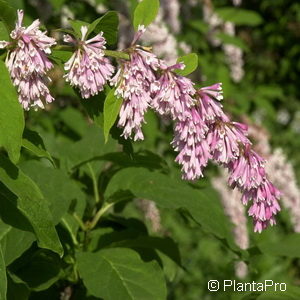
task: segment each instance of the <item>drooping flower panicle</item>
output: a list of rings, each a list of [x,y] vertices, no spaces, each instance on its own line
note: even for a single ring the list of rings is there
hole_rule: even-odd
[[[159,88],[152,102],[152,106],[160,115],[170,115],[175,122],[174,131],[174,139],[172,143],[174,150],[179,152],[175,160],[182,166],[183,179],[194,180],[203,176],[203,169],[207,166],[209,159],[229,169],[229,185],[233,188],[237,187],[241,191],[243,204],[252,203],[248,212],[253,218],[254,230],[260,232],[268,226],[275,224],[275,216],[280,209],[278,202],[280,193],[267,178],[264,166],[264,160],[251,149],[251,143],[247,136],[248,128],[245,124],[234,122],[224,113],[220,101],[223,97],[221,84],[215,84],[211,86],[202,88],[195,92],[193,91],[192,84],[189,80],[172,72],[181,66],[177,66],[162,70],[161,76],[158,80]]]
[[[123,135],[126,139],[134,135],[134,140],[143,140],[144,138],[141,127],[144,120],[144,115],[150,104],[152,95],[156,88],[155,83],[156,79],[155,72],[161,65],[161,64],[157,57],[146,49],[134,44],[145,30],[144,26],[140,26],[139,29],[134,38],[133,44],[129,50],[128,50],[130,58],[128,61],[123,61],[119,70],[110,82],[116,87],[115,94],[123,99],[123,103],[120,112],[120,118],[118,124],[119,127],[123,128]]]
[[[106,42],[102,32],[90,39],[86,40],[88,32],[88,26],[81,26],[81,32],[82,36],[80,41],[75,40],[69,35],[64,35],[64,42],[75,44],[78,48],[71,58],[66,62],[64,67],[67,72],[65,76],[66,81],[71,83],[71,85],[79,88],[83,98],[88,98],[97,94],[102,91],[105,84],[111,77],[114,71],[114,67],[106,57],[104,51]]]
[[[0,48],[10,47],[8,53],[6,60],[6,64],[8,68],[14,85],[17,87],[19,95],[19,100],[24,109],[28,110],[31,107],[38,108],[36,107],[44,108],[43,100],[47,103],[53,102],[54,98],[50,94],[48,87],[49,82],[51,82],[50,78],[47,76],[47,72],[53,67],[53,65],[46,55],[51,53],[51,47],[56,44],[55,39],[49,37],[39,29],[40,25],[40,21],[36,20],[29,26],[27,28],[22,26],[24,14],[22,10],[18,10],[18,16],[15,28],[10,35],[12,41],[8,42],[4,41],[0,42]]]

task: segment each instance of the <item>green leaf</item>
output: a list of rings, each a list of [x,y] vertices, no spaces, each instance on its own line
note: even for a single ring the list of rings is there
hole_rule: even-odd
[[[41,162],[35,161],[27,161],[21,164],[21,168],[37,185],[41,189],[42,193],[46,196],[53,219],[54,224],[57,225],[63,216],[68,210],[72,201],[84,198],[84,195],[81,190],[72,179],[68,177],[66,173],[61,170],[48,167],[44,166]]]
[[[4,259],[6,266],[10,264],[16,259],[21,256],[23,252],[27,250],[32,244],[35,239],[34,234],[30,232],[17,229],[0,221],[0,228],[1,232],[0,241]]]
[[[115,89],[112,89],[108,94],[105,100],[104,107],[104,132],[105,142],[107,142],[110,129],[111,129],[115,122],[118,116],[122,103],[122,99],[118,98],[115,94]]]
[[[94,21],[89,27],[88,35],[89,34],[93,32],[97,34],[101,31],[102,31],[108,45],[112,45],[116,43],[118,38],[118,32],[119,20],[118,13],[114,11],[109,11],[103,16]]]
[[[16,10],[19,9],[24,9],[24,0],[1,0],[5,2],[10,6]]]
[[[73,168],[85,163],[95,158],[114,151],[116,150],[116,142],[110,138],[107,144],[104,143],[104,139],[103,132],[100,128],[94,125],[95,126],[89,126],[83,138],[77,142],[73,142],[63,141],[60,143],[55,139],[51,140],[51,136],[49,135],[44,139],[46,144],[52,155],[57,158],[66,163],[68,168]]]
[[[78,268],[80,274],[89,292],[95,296],[107,300],[114,300],[118,299],[127,300],[162,300],[166,299],[166,291],[165,280],[161,269],[155,261],[147,262],[142,261],[139,256],[135,251],[128,249],[113,248],[111,249],[105,249],[94,253],[82,252],[78,252],[76,256]]]
[[[71,51],[61,50],[54,50],[56,49],[52,50],[52,53],[50,57],[54,60],[57,61],[57,59],[60,63],[64,63],[66,62],[71,58],[72,54],[72,52]]]
[[[131,239],[119,241],[118,241],[112,244],[115,247],[138,248],[144,249],[142,250],[143,252],[145,248],[148,249],[152,249],[157,250],[167,256],[175,263],[180,266],[181,266],[181,259],[178,247],[176,243],[171,239],[170,238],[166,238],[146,236],[140,236],[134,239]]]
[[[285,97],[284,96],[283,88],[280,87],[275,85],[258,85],[256,89],[257,92],[256,93],[262,97],[269,98],[267,99],[273,100],[277,98],[277,99],[281,99]]]
[[[46,149],[43,141],[41,137],[37,132],[26,129],[24,132],[22,142],[22,146],[31,152],[38,157],[42,157],[47,158],[54,166],[55,164],[50,154]]]
[[[22,143],[22,137],[24,126],[24,119],[23,110],[18,100],[18,96],[16,91],[12,83],[7,69],[3,61],[0,61],[0,80],[2,87],[6,87],[0,89],[0,146],[4,147],[8,153],[9,157],[12,161],[16,163],[19,159],[20,155],[20,151]],[[0,9],[1,12],[1,6]]]
[[[49,249],[61,255],[63,254],[63,250],[57,235],[49,209],[48,205],[41,192],[35,183],[5,157],[6,156],[0,155],[0,179],[7,188],[19,198],[8,197],[10,198],[8,200],[12,202],[29,221],[36,235],[40,247],[43,248]]]
[[[300,258],[300,234],[298,233],[294,233],[286,236],[280,239],[280,241],[273,242],[271,241],[263,241],[259,242],[257,246],[261,251],[262,252],[269,255],[278,256],[282,256],[294,258]]]
[[[1,247],[0,250],[0,299],[3,300],[1,299],[5,300],[6,298],[7,285],[6,268],[4,259]]]
[[[7,297],[8,300],[28,300],[30,292],[28,288],[25,284],[21,283],[17,283],[12,280],[11,277],[12,276],[8,276],[8,280]]]
[[[138,4],[134,12],[134,15],[133,22],[135,30],[138,30],[138,26],[140,25],[144,25],[146,27],[154,21],[158,13],[160,4],[159,5],[159,0],[144,0]]]
[[[79,110],[71,107],[67,107],[66,109],[61,110],[60,115],[61,118],[64,123],[74,132],[80,137],[84,136],[85,133],[88,129],[88,125],[84,116]]]
[[[247,44],[240,38],[236,36],[233,36],[226,34],[220,32],[216,34],[216,37],[222,41],[223,43],[232,45],[236,46],[240,48],[244,51],[249,51],[249,48]]]
[[[261,300],[299,300],[300,298],[300,290],[299,286],[293,286],[289,284],[287,284],[286,287],[286,291],[281,291],[280,290],[279,286],[277,286],[277,290],[275,291],[268,291],[264,292],[256,298],[254,299]],[[274,282],[273,289],[275,289],[275,284]],[[282,284],[282,289],[284,290],[284,286]],[[272,287],[269,288],[272,289]]]
[[[40,250],[27,254],[23,257],[13,263],[10,267],[10,271],[16,279],[17,281],[26,283],[29,288],[33,290],[38,291],[44,290],[48,288],[52,285],[59,279],[61,270],[61,262],[59,256],[47,250],[38,249]]]
[[[9,39],[9,35],[4,23],[5,22],[0,21],[0,41],[8,41]]]
[[[231,243],[232,238],[229,222],[223,211],[222,207],[217,196],[212,189],[206,188],[201,190],[195,189],[178,179],[174,179],[169,176],[156,172],[152,172],[143,168],[127,168],[116,173],[109,183],[105,192],[107,198],[113,198],[115,193],[121,190],[126,191],[130,191],[138,198],[155,201],[160,206],[165,208],[174,209],[184,208],[189,212],[193,219],[203,227],[203,229],[215,235],[220,238],[225,238]]]
[[[66,228],[70,235],[74,244],[77,244],[77,232],[79,228],[79,224],[77,220],[75,218],[73,214],[75,213],[78,217],[82,219],[86,206],[86,202],[85,198],[81,197],[77,197],[77,201],[73,202],[72,203],[69,211],[63,216],[61,220],[61,224]]]
[[[198,65],[198,55],[194,53],[192,53],[178,58],[177,61],[177,63],[183,63],[185,66],[183,70],[176,70],[176,73],[182,76],[186,76],[193,72],[197,69]]]
[[[0,0],[0,21],[1,19],[4,23],[7,29],[8,33],[10,33],[15,26],[16,17],[16,13],[14,8],[9,5],[6,1]]]
[[[161,157],[149,151],[140,151],[142,152],[135,153],[130,156],[122,152],[109,153],[97,158],[96,159],[114,162],[114,163],[119,165],[123,167],[143,167],[149,169],[168,169],[166,161]]]
[[[106,94],[105,92],[101,92],[101,93],[86,100],[84,99],[79,102],[82,104],[90,118],[94,121],[95,124],[102,128],[103,126],[104,121],[103,114],[104,101],[105,101]]]
[[[234,23],[237,25],[241,25],[256,26],[262,23],[263,21],[262,17],[256,12],[254,11],[239,8],[227,7],[222,7],[224,8],[220,8],[216,9],[216,13],[225,21],[229,21]]]
[[[64,4],[66,1],[67,0],[49,0],[55,10],[57,10],[57,11],[61,9],[61,8]]]
[[[69,20],[69,22],[71,26],[74,31],[75,36],[77,39],[81,39],[82,36],[81,29],[82,26],[87,26],[88,28],[90,24],[86,22],[78,20]]]

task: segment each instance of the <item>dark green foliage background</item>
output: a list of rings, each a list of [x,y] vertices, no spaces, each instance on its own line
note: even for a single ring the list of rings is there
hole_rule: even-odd
[[[120,104],[108,86],[100,95],[83,101],[72,88],[63,83],[61,67],[71,54],[67,51],[53,50],[52,58],[57,65],[51,74],[53,81],[51,89],[56,101],[43,111],[32,111],[23,113],[3,62],[0,62],[0,246],[0,299],[77,299],[134,300],[185,299],[300,299],[299,277],[300,235],[293,232],[289,214],[284,210],[278,217],[278,225],[260,234],[254,234],[249,219],[250,249],[244,252],[234,244],[230,221],[225,214],[218,195],[211,186],[210,179],[218,174],[215,166],[209,166],[205,173],[206,177],[195,183],[183,182],[170,145],[172,138],[172,125],[159,120],[150,110],[146,115],[147,123],[143,126],[146,141],[135,143],[120,138],[121,131],[114,125]],[[262,116],[263,124],[270,132],[272,147],[282,147],[300,176],[299,128],[300,94],[299,86],[300,62],[300,2],[295,0],[244,0],[241,8],[234,8],[229,0],[214,1],[215,9],[224,19],[235,22],[238,34],[231,42],[244,50],[245,78],[239,83],[234,83],[230,78],[229,68],[221,48],[211,46],[207,39],[208,28],[202,18],[201,1],[193,8],[181,0],[181,15],[182,31],[176,35],[176,40],[186,42],[199,57],[199,67],[189,76],[202,86],[223,81],[224,95],[224,108],[238,120],[245,115],[252,121],[258,111]],[[59,35],[61,9],[64,4],[73,12],[76,20],[93,23],[93,32],[103,30],[111,51],[116,49],[118,18],[115,12],[100,16],[87,1],[56,0],[38,1],[39,6],[33,6],[29,0],[0,0],[0,40],[8,39],[7,29],[13,28],[16,9],[25,9],[25,23],[29,24],[36,18],[40,18],[51,35]],[[208,292],[207,282],[212,279],[235,279],[234,265],[237,260],[245,260],[250,271],[244,282],[260,282],[266,279],[287,283],[287,292],[261,293]],[[135,16],[137,25],[139,20],[148,20],[156,11],[156,1],[146,3],[148,10],[142,7],[134,14],[137,0],[124,1],[94,0],[98,4],[103,4],[110,10],[123,12],[129,19]],[[162,232],[154,233],[151,225],[136,205],[135,198],[153,200],[161,212]],[[278,113],[283,110],[290,116],[285,124],[278,122]],[[191,72],[195,66],[195,54],[188,58]],[[218,35],[222,41],[228,42],[228,36]],[[73,28],[78,30],[78,23],[73,22]],[[3,50],[0,54],[3,61],[5,54]]]

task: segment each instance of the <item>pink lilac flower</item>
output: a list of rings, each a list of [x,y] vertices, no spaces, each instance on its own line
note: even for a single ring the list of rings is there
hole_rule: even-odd
[[[278,201],[280,197],[281,193],[270,181],[266,179],[258,188],[254,188],[249,191],[248,190],[243,193],[243,203],[247,204],[249,200],[252,200],[252,205],[249,209],[248,214],[253,217],[254,227],[254,232],[260,232],[264,229],[266,229],[268,225],[272,225],[276,224],[275,215],[280,211],[280,207]]]
[[[79,87],[81,94],[83,98],[88,98],[97,94],[103,90],[104,85],[111,77],[114,71],[114,68],[108,58],[104,57],[104,51],[106,42],[102,32],[90,39],[86,40],[88,31],[88,26],[81,26],[81,40],[77,41],[69,35],[64,35],[64,41],[70,43],[77,45],[79,47],[76,51],[65,65],[65,70],[68,71],[65,77],[67,82],[69,82],[73,86]]]
[[[19,98],[22,105],[25,110],[30,110],[30,102],[31,106],[37,108],[37,107],[44,108],[44,105],[41,99],[45,99],[46,103],[51,103],[54,99],[50,94],[47,86],[50,82],[50,79],[46,76],[36,74],[31,75],[25,78],[18,79],[18,78],[15,79],[15,83],[18,88]]]
[[[182,166],[183,179],[194,180],[203,176],[202,170],[207,165],[210,155],[209,146],[205,138],[208,127],[202,118],[194,96],[196,93],[191,80],[175,73],[174,70],[179,69],[183,69],[184,65],[180,63],[167,68],[161,68],[162,74],[156,83],[159,87],[152,101],[152,106],[160,115],[169,115],[175,121],[174,132],[174,138],[172,142],[175,151],[179,152],[175,160]]]
[[[22,10],[18,10],[18,17],[15,29],[11,32],[10,36],[13,40],[10,42],[0,41],[0,48],[10,47],[6,60],[6,64],[9,70],[13,83],[17,87],[19,94],[19,100],[23,107],[27,110],[31,107],[39,107],[44,108],[43,100],[49,103],[54,100],[49,91],[47,85],[51,80],[46,74],[53,66],[53,65],[46,55],[51,53],[51,47],[56,44],[55,39],[49,37],[39,29],[40,21],[36,20],[29,26],[27,28],[22,26],[23,18],[24,14]]]
[[[196,93],[190,80],[181,76],[169,72],[162,75],[162,77],[167,75],[176,83],[172,89],[165,78],[159,80],[167,87],[161,89],[154,99],[154,105],[159,112],[165,111],[170,114],[175,121],[174,134],[174,139],[172,143],[174,150],[179,152],[175,160],[182,166],[183,179],[190,180],[194,180],[203,176],[203,169],[207,166],[209,159],[212,159],[212,155],[211,146],[207,137],[211,122],[217,118],[227,120],[218,101],[222,99],[222,88],[220,83],[206,88],[202,88]]]
[[[224,122],[228,122],[230,121],[227,115],[224,113],[222,104],[220,102],[223,98],[222,84],[220,83],[216,83],[216,84],[206,87],[201,88],[197,91],[198,99],[198,104],[200,108],[201,114],[202,119],[210,123],[218,119]]]
[[[122,62],[120,69],[111,81],[112,85],[116,86],[115,94],[124,100],[120,111],[120,118],[118,124],[119,127],[123,128],[123,135],[126,139],[131,137],[134,133],[134,140],[143,140],[144,138],[141,127],[144,120],[144,115],[148,108],[151,101],[151,95],[156,89],[156,85],[154,84],[156,77],[154,72],[161,66],[161,63],[154,54],[135,44],[138,39],[145,30],[143,26],[140,26],[138,31],[135,36],[133,43],[130,49],[128,49],[130,60]]]
[[[238,158],[240,154],[240,146],[243,145],[250,144],[250,142],[246,136],[247,134],[247,126],[241,123],[233,122],[224,122],[218,121],[209,127],[211,128],[208,133],[207,138],[209,144],[213,159],[215,161],[222,164],[227,164],[231,161]]]
[[[158,87],[157,91],[153,100],[151,104],[154,109],[161,115],[170,115],[173,120],[184,120],[188,117],[190,113],[189,109],[194,105],[195,101],[193,97],[195,95],[196,91],[193,86],[193,82],[189,79],[185,77],[176,74],[173,70],[179,69],[183,69],[185,66],[181,62],[180,64],[176,64],[170,67],[162,67],[161,70],[162,74],[159,79],[155,83]]]
[[[256,153],[255,151],[251,150],[250,146],[248,143],[244,148],[243,152],[236,160],[232,160],[227,166],[230,171],[229,181],[229,185],[234,188],[236,186],[241,189],[248,190],[259,187],[263,182],[266,178],[265,165],[265,160]]]
[[[205,127],[197,111],[197,108],[192,108],[190,116],[184,121],[178,121],[175,126],[174,131],[174,138],[172,142],[175,151],[179,152],[175,160],[177,162],[182,166],[182,175],[183,179],[190,180],[194,180],[200,177],[203,177],[203,168],[207,166],[208,161],[211,157],[209,145],[204,137],[204,131],[203,126]]]
[[[272,183],[267,179],[265,169],[265,163],[264,159],[251,149],[249,144],[244,146],[244,148],[240,155],[236,160],[232,160],[227,166],[230,172],[229,179],[229,184],[232,188],[237,187],[243,193],[242,200],[243,204],[248,204],[248,202],[252,200],[252,204],[248,212],[253,218],[254,224],[254,230],[260,232],[268,226],[276,223],[274,217],[280,209],[278,201],[280,197],[280,193]]]

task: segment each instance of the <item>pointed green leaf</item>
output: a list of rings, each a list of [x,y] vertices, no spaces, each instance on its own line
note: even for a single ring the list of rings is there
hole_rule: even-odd
[[[86,111],[88,115],[98,126],[102,128],[104,120],[103,117],[104,102],[106,97],[106,93],[103,91],[98,94],[98,95],[90,97],[89,99],[83,99],[83,100],[79,102],[82,104]]]
[[[40,291],[44,290],[48,288],[52,285],[59,280],[61,269],[61,261],[58,255],[48,250],[40,249],[38,251],[32,252],[27,254],[26,257],[22,257],[9,267],[10,275],[14,274],[13,275],[14,279],[19,282],[24,282],[31,289],[35,291]]]
[[[82,26],[87,26],[88,28],[90,24],[86,22],[78,20],[69,20],[69,22],[71,26],[74,31],[74,33],[77,39],[81,39],[82,36],[81,29]]]
[[[35,182],[45,196],[48,202],[50,211],[52,215],[53,221],[55,225],[58,224],[62,217],[68,210],[72,201],[76,201],[85,197],[81,190],[76,184],[66,173],[59,169],[55,169],[48,167],[44,165],[38,161],[33,160],[31,161],[27,161],[21,164],[21,169]]]
[[[38,157],[42,157],[47,158],[54,166],[55,164],[50,154],[46,149],[43,141],[40,135],[36,132],[28,130],[27,129],[24,133],[22,141],[22,146],[31,152]]]
[[[3,0],[0,0],[0,20],[2,20],[6,26],[8,33],[10,33],[13,28],[14,28],[16,19],[16,12],[14,8],[10,6],[8,2]]]
[[[0,248],[0,299],[2,300],[6,300],[7,282],[6,272],[6,268],[4,259],[1,247]]]
[[[224,7],[216,9],[216,13],[225,21],[229,21],[234,23],[238,25],[241,25],[256,26],[262,23],[263,21],[262,17],[256,12],[254,11],[244,9],[233,7]]]
[[[115,122],[119,114],[122,103],[122,99],[118,98],[115,94],[115,89],[112,89],[108,94],[105,100],[104,107],[104,132],[105,142],[107,142],[110,129],[111,129]]]
[[[19,169],[4,156],[0,155],[0,179],[5,186],[18,197],[8,197],[8,200],[12,202],[15,207],[28,219],[36,235],[40,247],[43,248],[49,249],[61,255],[63,254],[63,250],[54,226],[51,214],[47,203],[37,185]]]
[[[28,300],[30,292],[27,286],[23,283],[17,283],[10,277],[12,276],[8,276],[8,280],[7,297],[10,300]],[[10,275],[9,273],[8,275]]]
[[[262,240],[262,241],[258,243],[258,247],[263,253],[274,256],[282,256],[294,258],[300,258],[300,234],[298,233],[292,233],[279,240],[274,242],[266,241]]]
[[[82,252],[77,253],[76,257],[79,272],[89,292],[95,296],[107,300],[114,300],[118,299],[127,300],[166,300],[166,287],[163,273],[156,261],[146,262],[142,261],[138,254],[133,250],[125,248],[112,248],[103,250],[94,253]]]
[[[205,230],[220,238],[226,238],[231,244],[232,238],[230,226],[228,219],[225,215],[219,200],[217,196],[212,189],[207,188],[201,190],[193,188],[179,179],[174,179],[167,176],[156,171],[152,172],[143,168],[127,168],[116,173],[109,183],[105,192],[107,198],[112,198],[115,193],[119,191],[130,191],[138,198],[155,201],[160,206],[165,208],[176,209],[183,208],[187,210],[195,221],[201,225]]]
[[[281,292],[279,287],[274,291],[270,290],[272,289],[266,291],[262,293],[258,296],[254,292],[254,297],[251,298],[252,295],[249,295],[249,298],[242,298],[242,300],[249,300],[253,299],[262,300],[299,300],[300,298],[300,290],[299,286],[294,286],[288,283],[287,284],[287,288],[288,289],[284,290],[285,288],[282,284],[282,290]]]
[[[159,0],[142,0],[137,6],[134,12],[134,15],[133,22],[135,30],[138,30],[138,26],[140,25],[144,25],[146,27],[154,21],[158,13],[160,4],[159,5]]]
[[[178,58],[177,60],[178,64],[179,62],[183,63],[185,67],[184,68],[183,70],[176,70],[176,73],[182,76],[186,76],[193,72],[197,69],[198,65],[198,55],[194,53],[192,53]]]
[[[8,41],[9,39],[9,35],[5,25],[4,22],[0,21],[0,41]]]
[[[56,49],[52,50],[51,58],[56,62],[59,63],[64,63],[68,61],[71,57],[73,53],[71,51],[63,50],[54,50]]]
[[[232,36],[224,33],[219,32],[218,34],[217,32],[215,36],[219,39],[225,44],[228,44],[236,46],[240,48],[244,51],[246,52],[249,51],[249,48],[247,44],[240,38],[236,36]]]
[[[66,1],[67,0],[50,0],[50,2],[55,10],[59,11]]]
[[[11,160],[16,163],[19,160],[22,141],[22,136],[24,128],[24,119],[23,110],[18,100],[18,96],[15,88],[12,84],[9,74],[4,62],[0,61],[0,80],[2,87],[0,90],[0,146],[3,146],[8,153]]]
[[[89,34],[93,32],[97,34],[102,31],[104,37],[109,45],[113,45],[117,42],[119,21],[118,13],[114,11],[109,11],[103,16],[94,21],[89,27],[88,35]]]
[[[6,224],[0,221],[0,233],[1,231],[0,239],[0,243],[2,251],[6,266],[10,264],[16,259],[21,256],[23,252],[27,250],[31,245],[35,239],[34,234],[30,232],[21,230]],[[3,204],[3,197],[2,202]]]

